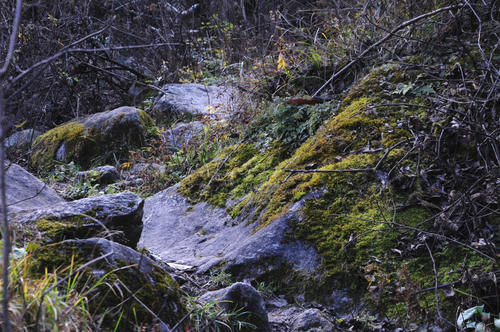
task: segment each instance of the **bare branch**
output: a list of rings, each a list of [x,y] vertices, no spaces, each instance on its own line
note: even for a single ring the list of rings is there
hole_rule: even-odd
[[[8,51],[2,67],[0,70],[0,78],[6,74],[8,68],[13,55],[16,42],[18,36],[18,32],[20,23],[21,14],[22,0],[17,0],[16,5],[14,22],[13,22],[11,35],[10,38]]]
[[[334,80],[345,72],[375,48],[387,41],[391,37],[400,30],[421,20],[435,15],[444,11],[463,7],[463,3],[458,5],[454,5],[441,8],[436,10],[416,17],[404,22],[395,28],[384,37],[370,46],[366,49],[358,56],[346,65],[340,70],[336,72],[313,94],[313,97],[317,96],[320,92]]]

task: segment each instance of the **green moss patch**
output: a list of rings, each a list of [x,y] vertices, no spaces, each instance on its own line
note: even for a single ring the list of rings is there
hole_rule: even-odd
[[[31,161],[33,166],[41,170],[49,170],[53,165],[56,159],[65,162],[73,161],[86,168],[97,161],[114,161],[114,156],[121,156],[128,155],[129,148],[140,145],[144,137],[147,128],[153,126],[153,121],[149,115],[143,111],[138,111],[138,115],[140,119],[140,123],[137,128],[133,128],[129,125],[131,120],[125,118],[127,114],[123,113],[119,114],[99,125],[93,123],[88,127],[86,127],[86,120],[69,122],[52,129],[37,138],[33,143]]]

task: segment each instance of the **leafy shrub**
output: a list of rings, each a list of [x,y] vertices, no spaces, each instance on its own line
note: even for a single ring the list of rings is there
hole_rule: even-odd
[[[307,105],[290,105],[281,99],[277,99],[270,105],[268,110],[255,120],[245,134],[245,137],[254,137],[262,148],[266,148],[275,143],[281,145],[288,147],[290,151],[301,145],[307,138],[313,136],[324,120],[331,116],[336,110],[337,106],[332,103],[318,104],[313,106]]]

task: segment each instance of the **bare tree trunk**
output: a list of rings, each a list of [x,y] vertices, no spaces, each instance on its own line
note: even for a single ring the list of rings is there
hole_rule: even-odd
[[[13,56],[20,24],[21,14],[22,0],[17,0],[8,48],[3,65],[0,69],[0,211],[3,245],[3,260],[2,281],[3,285],[2,289],[3,295],[2,300],[3,332],[11,332],[9,316],[9,259],[11,246],[10,237],[10,233],[7,215],[6,189],[5,178],[5,150],[4,146],[5,140],[5,116],[6,112],[5,85],[5,78],[7,75],[9,66]]]
[[[9,287],[8,283],[9,279],[9,258],[11,245],[10,240],[10,234],[7,216],[6,189],[5,180],[5,151],[4,147],[5,137],[4,123],[6,102],[5,101],[3,87],[0,85],[0,213],[2,221],[3,258],[3,263],[2,280],[3,284],[2,291],[3,296],[2,301],[3,331],[7,332],[11,331],[9,316]]]

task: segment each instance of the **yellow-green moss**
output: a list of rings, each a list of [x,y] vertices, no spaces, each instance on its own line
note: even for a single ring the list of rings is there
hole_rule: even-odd
[[[51,165],[56,155],[56,153],[63,143],[66,144],[66,151],[70,154],[78,145],[85,144],[85,138],[83,138],[84,130],[85,129],[83,124],[78,122],[69,122],[69,123],[59,126],[37,137],[33,144],[32,151],[32,157],[31,157],[33,166],[40,168],[45,168]],[[70,159],[71,155],[67,157]]]
[[[99,233],[103,231],[102,227],[86,217],[77,215],[59,220],[54,220],[42,218],[35,221],[35,225],[38,230],[39,231],[44,233],[44,240],[50,242],[57,242],[69,239],[84,238],[95,237],[99,235]],[[90,215],[93,211],[88,211]]]
[[[142,110],[141,109],[138,113],[141,121],[141,126],[142,124],[143,128],[147,128],[153,126],[154,124],[154,122],[152,118],[149,114]]]
[[[128,149],[132,146],[136,146],[142,143],[143,133],[129,133],[125,136],[120,136],[121,133],[114,133],[115,137],[103,137],[103,133],[97,128],[92,127],[86,128],[83,123],[76,121],[72,121],[52,129],[37,138],[32,145],[32,154],[31,159],[33,167],[47,171],[53,164],[58,150],[64,143],[65,147],[65,161],[74,161],[84,167],[89,167],[94,159],[101,159],[105,161],[113,157],[113,152],[117,155],[124,154],[128,154]],[[145,111],[138,111],[141,125],[144,130],[154,125],[152,118]],[[107,120],[101,128],[103,130],[111,125],[110,121],[119,122],[125,115],[125,113],[121,113],[113,119]],[[119,140],[124,138],[124,142]]]
[[[217,206],[224,207],[228,198],[236,199],[241,197],[254,190],[272,174],[276,165],[279,161],[279,151],[273,150],[264,154],[260,153],[254,145],[250,144],[243,144],[225,149],[217,159],[203,166],[197,171],[186,178],[180,185],[179,192],[194,200],[205,200]]]

